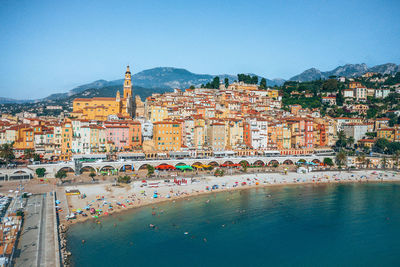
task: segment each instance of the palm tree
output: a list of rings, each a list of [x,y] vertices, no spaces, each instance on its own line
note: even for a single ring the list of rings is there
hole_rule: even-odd
[[[342,166],[343,165],[347,165],[347,154],[343,151],[339,151],[341,152],[338,152],[335,159],[338,166],[340,169]]]
[[[345,147],[347,142],[345,133],[343,132],[345,131],[339,131],[337,136],[338,138],[338,139],[335,146],[340,148]]]
[[[31,149],[25,149],[24,152],[24,158],[29,160],[33,158],[34,156],[34,151]]]
[[[381,160],[381,164],[383,167],[383,169],[386,169],[387,165],[387,158],[385,157],[384,156]]]
[[[351,136],[347,139],[347,143],[350,148],[352,148],[352,147],[355,142],[354,138]]]
[[[392,164],[394,170],[396,165],[396,168],[398,168],[400,155],[400,151],[398,150],[396,150],[392,157]]]
[[[358,156],[356,159],[362,169],[363,165],[364,167],[365,161],[365,155],[361,154],[363,155]]]
[[[371,163],[371,161],[368,157],[365,161],[366,167],[368,169]]]
[[[4,160],[7,164],[8,163],[12,160],[16,158],[15,157],[13,149],[14,142],[10,144],[2,144],[0,147],[0,158]]]

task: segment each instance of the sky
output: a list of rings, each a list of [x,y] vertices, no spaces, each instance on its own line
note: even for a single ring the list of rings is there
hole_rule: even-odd
[[[104,1],[62,1],[0,0],[0,96],[21,99],[35,99],[47,96],[52,93],[65,92],[77,86],[100,79],[111,80],[123,78],[125,66],[129,64],[133,73],[154,67],[165,66],[185,68],[194,73],[221,74],[253,73],[269,78],[289,78],[311,67],[326,71],[347,63],[365,63],[369,66],[391,62],[400,65],[400,0],[376,0],[304,0],[258,1],[230,0],[224,1],[212,0],[192,1],[188,0]]]

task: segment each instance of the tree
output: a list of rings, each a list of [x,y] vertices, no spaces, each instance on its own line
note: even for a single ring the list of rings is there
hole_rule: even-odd
[[[34,154],[34,151],[31,149],[25,149],[24,152],[24,157],[25,159],[29,159],[29,160],[33,158]]]
[[[365,161],[366,168],[370,168],[369,167],[371,163],[371,161],[368,157]]]
[[[119,176],[118,179],[118,183],[126,183],[126,184],[131,182],[131,177],[130,177],[127,175],[123,176]]]
[[[57,178],[62,179],[67,177],[67,175],[66,171],[62,170],[60,170],[55,174],[55,178]]]
[[[381,160],[381,167],[382,165],[383,169],[386,169],[387,165],[388,161],[387,163],[387,158],[385,157],[384,156]]]
[[[9,144],[5,143],[7,144],[2,144],[0,147],[0,158],[4,160],[8,163],[14,159],[15,159],[15,157],[14,153],[13,148],[14,143]]]
[[[344,100],[343,93],[342,95],[342,90],[338,90],[340,91],[336,94],[336,105],[339,106],[343,106]]]
[[[367,119],[375,118],[376,117],[378,112],[377,108],[373,107],[370,107],[367,111]]]
[[[243,172],[247,172],[248,165],[245,161],[241,161],[240,164],[243,170]]]
[[[324,158],[323,161],[324,164],[328,166],[333,166],[334,164],[332,159],[330,158]]]
[[[91,171],[89,175],[89,176],[92,180],[93,182],[94,180],[94,176],[95,178],[96,174],[94,171]]]
[[[347,138],[347,143],[350,148],[353,146],[354,142],[355,142],[354,137],[350,136],[351,137]]]
[[[33,160],[36,161],[40,161],[41,159],[39,154],[35,153],[33,156]]]
[[[335,79],[329,79],[325,81],[322,85],[322,89],[323,91],[332,92],[337,92],[338,90],[338,81]]]
[[[238,74],[237,77],[238,75],[238,80],[239,82],[243,82],[247,84],[258,84],[258,76],[252,76],[244,74]]]
[[[339,151],[341,152],[337,153],[336,158],[336,163],[340,169],[342,166],[343,165],[347,165],[347,154],[343,151]]]
[[[147,176],[152,176],[150,175],[154,174],[155,168],[152,166],[148,164],[147,165],[147,172],[148,170]]]
[[[188,88],[191,89],[195,89],[195,87],[196,86],[192,85]]]
[[[380,138],[375,142],[374,146],[377,151],[383,153],[381,152],[385,152],[390,142],[386,139],[384,138]]]
[[[337,140],[335,145],[337,148],[341,148],[346,147],[347,143],[347,139],[345,134],[344,131],[339,131],[338,134],[338,140]]]
[[[44,177],[45,175],[46,169],[44,168],[37,168],[39,169],[35,169],[37,170],[35,171],[38,177]]]
[[[361,167],[363,167],[365,163],[365,159],[366,161],[365,156],[366,155],[361,154],[363,155],[359,155],[356,159],[357,159],[357,161]]]
[[[218,177],[218,176],[222,177],[224,174],[224,170],[217,169],[216,171],[215,169],[214,176]]]
[[[217,76],[216,76],[211,83],[211,87],[209,88],[219,89],[220,83],[220,78]]]
[[[392,160],[393,170],[395,167],[398,168],[400,155],[400,151],[398,150],[396,150],[393,155],[392,158]]]
[[[267,82],[265,78],[262,78],[260,82],[260,88],[263,89],[267,88]]]
[[[229,84],[229,79],[227,78],[224,79],[225,88],[228,88]]]

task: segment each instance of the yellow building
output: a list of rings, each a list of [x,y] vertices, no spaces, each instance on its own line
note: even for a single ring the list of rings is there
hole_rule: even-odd
[[[257,84],[247,84],[241,81],[242,82],[235,82],[229,85],[227,89],[230,90],[248,90],[252,91],[254,90],[258,90],[259,88]]]
[[[70,160],[72,155],[72,148],[73,134],[73,130],[72,123],[70,122],[66,122],[62,125],[61,136],[61,154],[60,159],[63,160]]]
[[[155,149],[158,151],[179,151],[181,148],[181,142],[182,138],[181,133],[181,125],[177,122],[164,121],[160,122],[155,122],[153,125],[153,138],[155,145]]]
[[[382,128],[377,130],[377,138],[384,138],[392,142],[394,141],[395,137],[395,129],[393,128]]]
[[[272,89],[268,89],[267,92],[268,97],[272,98],[276,98],[276,100],[279,96],[279,91],[277,90]]]
[[[103,121],[107,120],[108,116],[113,115],[131,118],[133,117],[135,113],[132,95],[131,73],[128,65],[125,75],[125,79],[123,89],[123,97],[121,98],[119,90],[117,93],[115,98],[111,97],[80,98],[74,99],[73,104],[73,111],[71,115],[79,119],[98,120]]]
[[[149,111],[148,118],[152,123],[162,121],[168,118],[168,112],[167,107],[155,105],[153,105],[149,107]]]

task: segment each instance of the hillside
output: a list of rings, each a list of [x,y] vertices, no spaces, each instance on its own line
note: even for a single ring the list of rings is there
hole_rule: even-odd
[[[115,97],[118,90],[119,90],[122,96],[123,92],[123,86],[121,85],[116,85],[112,86],[108,86],[100,88],[95,88],[87,89],[83,91],[70,96],[63,100],[68,102],[73,100],[75,98],[81,98],[104,97]],[[167,89],[155,88],[145,88],[138,86],[133,86],[132,91],[132,92],[134,96],[139,95],[141,98],[143,100],[149,96],[153,93],[163,93],[171,90]]]
[[[315,80],[320,79],[326,79],[332,76],[338,76],[351,77],[360,76],[367,72],[375,72],[383,74],[394,74],[400,70],[400,65],[395,65],[397,64],[390,63],[379,65],[374,66],[369,68],[366,64],[362,63],[363,64],[347,64],[343,66],[340,66],[330,71],[321,72],[319,69],[313,68],[307,70],[298,75],[292,77],[288,80],[294,81],[298,81],[302,82]]]
[[[176,88],[183,89],[190,87],[191,85],[198,86],[211,82],[215,76],[219,76],[222,82],[227,77],[231,83],[238,78],[236,75],[221,74],[222,75],[196,74],[185,69],[169,67],[158,67],[139,72],[132,76],[132,83],[139,88],[144,88],[157,89],[153,92],[159,92],[164,87],[164,91]],[[75,88],[66,93],[53,94],[42,100],[49,100],[62,99],[70,97],[89,89],[97,89],[116,86],[122,86],[124,81],[122,78],[117,80],[110,81],[102,80],[98,80],[91,83],[82,85]],[[281,85],[286,80],[278,79],[271,80],[267,79],[268,86]],[[259,81],[263,77],[259,76]]]

